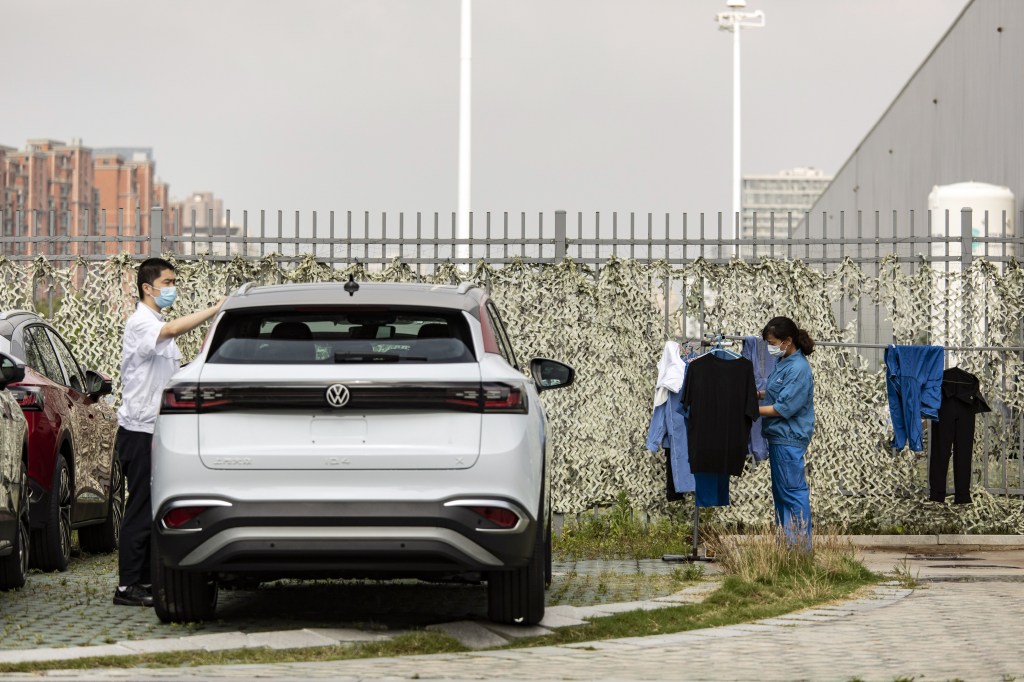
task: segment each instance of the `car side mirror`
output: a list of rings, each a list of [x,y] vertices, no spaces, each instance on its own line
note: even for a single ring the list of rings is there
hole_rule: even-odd
[[[542,358],[536,358],[530,361],[530,371],[538,392],[546,390],[565,387],[570,385],[574,382],[575,372],[571,366],[554,360]]]
[[[86,370],[85,374],[87,394],[96,399],[112,393],[112,380],[107,376],[95,370]]]
[[[23,380],[25,375],[25,365],[9,355],[0,353],[0,389],[5,388],[10,384],[19,382]]]

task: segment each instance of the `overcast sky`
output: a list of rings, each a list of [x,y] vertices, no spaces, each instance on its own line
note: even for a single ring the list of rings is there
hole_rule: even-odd
[[[457,198],[459,0],[94,0],[0,0],[5,61],[0,70],[0,143],[21,148],[28,138],[82,139],[87,146],[152,146],[159,174],[177,198],[196,190],[213,190],[231,210],[454,211]],[[475,211],[729,211],[731,169],[731,36],[717,30],[714,18],[725,0],[474,0],[473,207]],[[749,0],[749,10],[765,10],[768,27],[743,33],[743,173],[771,173],[794,166],[815,166],[834,174],[966,5],[966,0]]]

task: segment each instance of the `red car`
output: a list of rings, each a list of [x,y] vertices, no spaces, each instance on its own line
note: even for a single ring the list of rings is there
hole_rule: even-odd
[[[117,423],[114,408],[102,398],[112,392],[111,380],[97,371],[82,371],[66,341],[44,320],[33,312],[11,311],[0,315],[0,350],[25,362],[25,379],[7,387],[22,408],[28,424],[30,513],[32,531],[30,556],[32,565],[46,571],[65,570],[70,558],[73,530],[77,529],[80,548],[87,552],[108,552],[117,549],[125,499],[124,479],[114,448]]]

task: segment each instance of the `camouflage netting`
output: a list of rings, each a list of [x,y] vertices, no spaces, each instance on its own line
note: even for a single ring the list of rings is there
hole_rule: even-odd
[[[511,329],[521,364],[536,356],[559,358],[577,368],[576,387],[544,394],[555,444],[553,479],[556,512],[576,513],[611,504],[625,491],[638,510],[665,513],[663,457],[644,450],[658,357],[668,336],[663,305],[669,295],[671,336],[682,336],[683,319],[704,316],[706,329],[756,333],[770,317],[786,313],[818,339],[854,341],[855,323],[839,328],[834,310],[844,300],[883,308],[899,343],[927,342],[952,346],[1019,346],[1024,309],[1024,273],[1013,263],[1002,274],[993,264],[977,259],[967,273],[935,271],[924,261],[911,268],[891,257],[878,262],[877,277],[848,260],[827,274],[795,261],[763,259],[755,264],[738,261],[716,266],[700,259],[678,270],[665,264],[611,259],[596,271],[571,261],[542,266],[514,263],[497,269],[482,263],[471,273],[447,265],[422,278],[400,260],[373,272],[358,264],[339,270],[309,257],[298,261],[268,256],[258,260],[238,258],[229,262],[198,260],[179,263],[179,298],[174,315],[199,309],[244,282],[276,283],[335,280],[418,281],[454,283],[468,279],[489,288]],[[815,525],[845,531],[1024,532],[1024,501],[993,489],[1017,487],[1024,389],[1021,353],[951,352],[949,361],[977,374],[995,412],[979,420],[974,459],[974,504],[960,507],[927,502],[926,459],[922,453],[894,452],[887,445],[892,434],[882,371],[852,349],[819,346],[811,359],[816,381],[817,431],[807,456]],[[0,258],[0,309],[27,308],[54,292],[53,324],[72,342],[84,365],[117,377],[122,327],[136,300],[134,262],[126,255],[56,270],[44,258],[22,265]],[[705,513],[719,523],[747,527],[771,524],[772,510],[768,465],[759,465],[732,482],[732,506]],[[204,329],[178,340],[186,359],[196,354]]]

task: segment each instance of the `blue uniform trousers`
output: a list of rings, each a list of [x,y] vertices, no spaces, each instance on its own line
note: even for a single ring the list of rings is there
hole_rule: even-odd
[[[773,444],[770,441],[768,446],[776,524],[782,528],[789,542],[804,545],[807,549],[811,549],[811,512],[809,492],[805,474],[805,447],[791,445]]]

